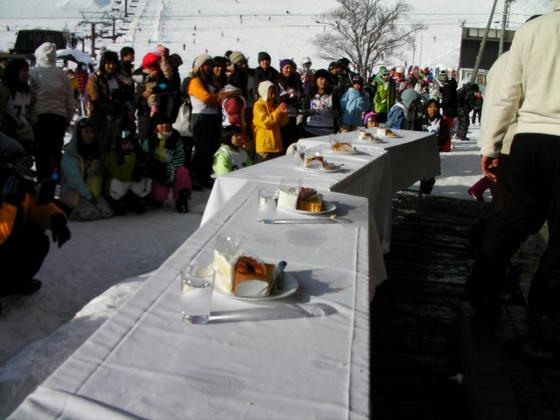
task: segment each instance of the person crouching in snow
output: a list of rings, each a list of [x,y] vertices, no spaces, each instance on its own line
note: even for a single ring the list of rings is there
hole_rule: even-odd
[[[30,169],[31,160],[26,154],[22,146],[14,139],[0,133],[0,264],[2,271],[0,282],[0,297],[16,294],[32,294],[39,290],[42,282],[33,278],[40,268],[49,250],[49,240],[44,231],[49,228],[52,233],[52,239],[60,247],[71,237],[65,214],[53,201],[54,184],[52,180],[45,181],[38,185],[32,180],[33,173]]]
[[[82,118],[75,123],[74,131],[71,141],[65,148],[61,163],[61,190],[60,201],[71,209],[70,219],[82,221],[95,220],[113,216],[113,212],[106,200],[101,196],[102,190],[104,169],[102,163],[100,146],[93,121],[89,118]]]
[[[414,109],[416,105],[420,100],[420,94],[410,87],[403,92],[400,99],[391,109],[387,118],[386,128],[392,128],[410,130],[414,121]]]
[[[251,160],[248,154],[242,147],[243,140],[242,137],[241,129],[234,125],[230,125],[222,130],[222,145],[214,155],[214,159],[213,168],[214,172],[217,176],[225,174],[251,165]]]
[[[185,166],[185,156],[181,139],[177,130],[172,129],[170,120],[168,116],[162,113],[155,113],[151,120],[153,128],[151,137],[144,142],[143,147],[144,151],[149,153],[153,158],[161,166],[165,165],[165,171],[156,177],[152,176],[152,199],[157,203],[161,204],[166,201],[169,195],[170,188],[173,188],[173,193],[176,210],[181,213],[188,213],[188,201],[191,195],[192,184],[189,171]]]
[[[137,159],[139,151],[139,145],[134,136],[127,132],[123,132],[123,136],[119,139],[109,154],[108,169],[110,176],[110,188],[109,192],[111,201],[111,205],[117,215],[124,215],[128,209],[140,214],[146,212],[146,204],[144,199],[151,191],[152,180],[147,177],[143,177],[137,169]]]

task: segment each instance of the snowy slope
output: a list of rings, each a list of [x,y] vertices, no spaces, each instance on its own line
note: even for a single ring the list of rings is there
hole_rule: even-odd
[[[311,56],[315,68],[326,66],[328,62],[320,59],[312,40],[315,35],[330,28],[322,23],[320,15],[336,6],[336,0],[286,0],[282,2],[267,0],[139,0],[137,9],[128,9],[134,12],[125,35],[114,44],[109,40],[100,40],[96,45],[118,50],[125,45],[133,45],[137,51],[137,62],[160,41],[181,55],[186,65],[182,68],[183,73],[197,55],[207,52],[212,55],[223,55],[226,50],[240,50],[250,58],[250,64],[255,65],[257,52],[265,49],[271,53],[275,66],[281,58],[294,58],[299,65],[303,56]],[[407,25],[413,22],[425,23],[427,30],[418,33],[415,47],[401,52],[402,60],[393,59],[383,64],[416,63],[424,65],[444,64],[455,68],[458,61],[461,22],[468,26],[485,26],[491,4],[489,0],[417,0],[412,2],[413,10],[400,24]],[[44,0],[27,0],[15,3],[9,0],[0,0],[0,48],[5,50],[14,45],[16,29],[38,27],[75,30],[88,35],[89,26],[77,26],[81,19],[80,11],[110,12],[113,6],[111,0],[52,0],[46,8]],[[554,0],[533,0],[529,2],[514,1],[509,25],[514,29],[530,15],[552,11]],[[496,10],[494,21],[499,22],[501,17],[502,0]]]

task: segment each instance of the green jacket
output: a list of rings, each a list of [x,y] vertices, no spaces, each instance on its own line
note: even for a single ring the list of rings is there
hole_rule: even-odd
[[[249,166],[252,164],[251,160],[246,151],[240,148],[237,151],[230,146],[223,144],[214,155],[213,170],[217,176],[225,174],[241,168]]]
[[[109,154],[108,163],[108,167],[111,178],[115,178],[122,182],[129,182],[133,180],[133,174],[136,163],[136,154],[133,152],[125,154],[120,158],[119,154],[114,146]]]
[[[387,113],[392,107],[395,103],[396,99],[396,89],[394,81],[395,80],[389,79],[386,88],[383,82],[380,78],[376,78],[377,86],[376,93],[374,99],[375,108],[375,112],[378,113],[382,112]]]

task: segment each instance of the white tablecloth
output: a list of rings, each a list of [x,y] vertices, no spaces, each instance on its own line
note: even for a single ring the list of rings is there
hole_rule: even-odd
[[[296,156],[284,156],[218,177],[208,201],[201,224],[212,218],[217,211],[250,180],[279,185],[286,184],[310,187],[366,197],[369,201],[371,214],[377,228],[373,235],[379,236],[379,242],[374,241],[375,252],[379,252],[379,245],[384,253],[389,252],[390,248],[392,217],[392,197],[395,192],[408,187],[420,179],[434,177],[440,173],[440,160],[435,136],[428,133],[402,130],[394,130],[401,136],[397,138],[386,138],[382,144],[359,140],[356,132],[338,134],[333,137],[338,141],[353,143],[360,153],[355,155],[349,155],[330,152],[329,136],[300,139],[298,143],[304,146],[307,150],[319,152],[328,160],[337,163],[342,163],[342,171],[333,173],[319,173],[301,168],[300,162]]]
[[[400,137],[382,137],[383,143],[375,143],[370,141],[359,140],[357,131],[337,134],[335,137],[337,141],[350,143],[361,149],[368,151],[373,150],[384,151],[388,154],[391,176],[388,180],[393,193],[406,188],[423,178],[431,178],[440,174],[440,163],[439,150],[435,135],[425,132],[391,129]],[[329,147],[329,136],[323,136],[311,138],[300,139],[299,143],[307,147],[323,146],[325,148]],[[365,131],[375,135],[377,130],[373,128]]]
[[[369,282],[371,267],[369,236],[370,227],[368,199],[330,192],[325,198],[336,204],[342,221],[319,224],[267,225],[257,222],[256,204],[258,184],[249,182],[184,243],[101,328],[49,378],[18,407],[11,417],[19,419],[27,418],[92,419],[106,418],[225,419],[301,418],[370,419],[369,398]],[[300,288],[294,295],[282,300],[257,303],[249,303],[214,294],[211,324],[191,325],[180,320],[181,305],[177,272],[191,261],[205,261],[211,257],[217,235],[229,235],[242,240],[248,252],[268,262],[288,261],[287,269],[299,282]]]

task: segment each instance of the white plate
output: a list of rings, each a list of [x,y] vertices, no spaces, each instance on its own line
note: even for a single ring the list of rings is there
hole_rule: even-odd
[[[328,150],[328,151],[333,154],[348,155],[354,155],[359,153],[355,148],[352,152],[340,151],[333,150],[332,148]]]
[[[368,136],[361,137],[363,136],[358,135],[357,138],[358,141],[365,142],[372,142],[375,140]],[[367,133],[374,136],[374,139],[375,137],[376,136],[371,133]]]
[[[277,294],[271,295],[264,297],[243,297],[232,295],[225,294],[215,290],[214,291],[219,294],[225,296],[238,300],[249,301],[263,301],[281,299],[291,295],[297,291],[299,284],[296,278],[292,276],[289,272],[284,271],[284,288]]]
[[[303,166],[300,166],[301,170],[319,173],[331,173],[338,172],[340,171],[343,164],[339,163],[340,164],[337,164],[336,168],[331,169],[315,168],[311,168]]]
[[[366,141],[366,139],[360,139],[360,145],[364,145],[380,143],[388,143],[379,137],[375,137],[375,139],[374,140],[370,140],[369,137]]]
[[[393,134],[395,135],[380,135],[378,136],[377,134],[375,135],[382,138],[386,139],[391,138],[401,138],[403,137],[396,133]]]
[[[323,203],[324,210],[317,212],[308,211],[295,209],[283,208],[279,208],[280,210],[288,212],[297,214],[313,216],[322,215],[328,214],[333,212],[336,210],[336,206],[334,203],[330,202],[324,200]]]

